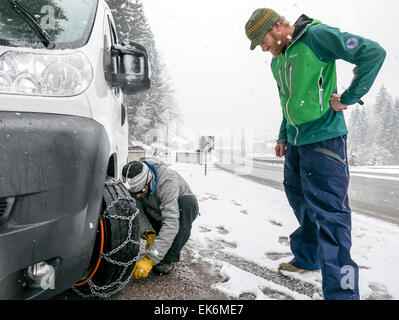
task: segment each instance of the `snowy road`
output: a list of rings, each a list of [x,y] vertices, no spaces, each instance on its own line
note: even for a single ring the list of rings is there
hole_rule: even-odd
[[[194,223],[191,237],[183,251],[182,260],[170,276],[160,277],[151,274],[147,279],[132,281],[119,293],[111,298],[119,300],[152,300],[187,299],[192,300],[235,299],[284,300],[291,299],[304,300],[321,298],[321,275],[313,272],[294,276],[288,273],[282,274],[277,272],[278,265],[291,259],[289,244],[289,236],[298,226],[297,222],[283,192],[214,167],[209,168],[205,177],[203,165],[176,164],[172,167],[184,176],[199,200],[201,214]],[[399,226],[353,212],[353,239],[352,256],[360,268],[360,291],[362,299],[399,299],[399,276],[397,269],[399,262]],[[56,298],[60,299],[76,299],[65,294]]]
[[[210,263],[224,279],[213,286],[233,299],[247,296],[258,299],[307,299],[316,298],[321,288],[321,274],[308,273],[295,278],[285,277],[277,273],[277,267],[282,262],[288,261],[292,258],[289,247],[288,236],[299,226],[282,191],[271,188],[215,168],[210,168],[206,177],[202,166],[177,164],[172,166],[185,177],[198,197],[201,215],[195,222],[189,243],[194,253],[195,260],[204,260]],[[396,268],[399,263],[399,251],[397,247],[399,240],[399,226],[353,212],[353,242],[352,255],[360,268],[360,290],[362,299],[399,299],[399,275]]]

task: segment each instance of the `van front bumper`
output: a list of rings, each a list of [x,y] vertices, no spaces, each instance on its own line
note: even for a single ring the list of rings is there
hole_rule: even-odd
[[[84,276],[89,263],[95,238],[102,199],[110,146],[104,127],[94,120],[82,117],[36,113],[0,112],[0,299],[18,299],[47,298],[67,289]],[[40,262],[45,262],[52,267],[55,273],[55,283],[46,290],[41,285],[33,284],[27,277],[27,268]]]

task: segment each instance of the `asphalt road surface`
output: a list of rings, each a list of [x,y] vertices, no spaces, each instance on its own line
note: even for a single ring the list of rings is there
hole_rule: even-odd
[[[226,300],[230,298],[219,291],[212,288],[212,284],[216,283],[222,280],[215,268],[204,261],[196,259],[194,263],[190,247],[188,243],[182,251],[181,261],[175,267],[171,274],[164,276],[159,276],[151,272],[146,279],[134,280],[133,278],[120,292],[109,298],[109,300]],[[54,297],[53,300],[91,300],[96,298],[83,298],[75,294],[71,289]]]
[[[322,295],[320,289],[315,287],[311,284],[286,276],[258,265],[251,261],[244,260],[221,251],[224,247],[212,246],[200,252],[201,259],[193,259],[191,247],[192,243],[188,242],[182,252],[182,259],[176,266],[172,273],[166,276],[159,276],[152,273],[145,279],[137,280],[131,280],[120,292],[109,298],[109,300],[236,300],[237,298],[230,297],[217,290],[212,288],[212,285],[227,280],[220,276],[219,267],[215,264],[211,265],[204,260],[211,257],[213,261],[223,261],[252,274],[290,289],[291,290],[312,298],[315,294]],[[71,289],[52,298],[52,300],[92,300],[96,298],[83,298],[75,294]],[[268,296],[279,300],[292,300],[292,297],[286,295],[280,292],[269,289],[265,289]],[[240,294],[238,300],[254,300],[256,295],[249,292]]]

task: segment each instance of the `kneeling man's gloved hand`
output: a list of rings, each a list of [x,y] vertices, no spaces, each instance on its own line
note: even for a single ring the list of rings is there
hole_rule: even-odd
[[[155,240],[156,235],[155,230],[151,229],[147,230],[141,234],[141,238],[145,240],[146,240],[146,245],[145,249],[148,250],[151,245],[152,245]]]
[[[155,264],[155,262],[154,262],[145,255],[144,258],[136,262],[136,263],[132,272],[132,277],[135,279],[142,279],[146,278],[151,270]]]

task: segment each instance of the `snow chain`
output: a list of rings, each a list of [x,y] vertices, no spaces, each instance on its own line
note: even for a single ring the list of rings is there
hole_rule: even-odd
[[[102,253],[100,256],[107,261],[112,264],[125,267],[117,280],[110,284],[105,286],[97,286],[91,279],[87,279],[87,283],[90,289],[91,294],[84,294],[74,287],[72,287],[73,291],[80,296],[85,298],[98,297],[104,299],[108,298],[120,291],[128,284],[131,278],[130,274],[126,280],[122,281],[126,272],[131,265],[144,257],[144,252],[139,251],[139,253],[131,260],[127,262],[123,262],[112,259],[111,256],[130,243],[140,246],[140,241],[136,241],[131,239],[133,225],[133,221],[139,213],[138,208],[132,216],[125,216],[111,215],[107,212],[117,203],[124,200],[129,201],[134,200],[130,195],[120,194],[119,188],[115,188],[118,194],[117,198],[109,204],[103,213],[101,219],[116,219],[129,221],[129,226],[127,238],[121,245],[107,253]],[[112,178],[104,184],[107,186],[112,186],[119,185],[120,181]]]

